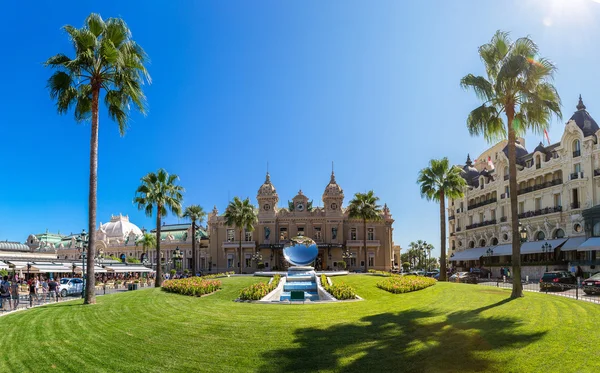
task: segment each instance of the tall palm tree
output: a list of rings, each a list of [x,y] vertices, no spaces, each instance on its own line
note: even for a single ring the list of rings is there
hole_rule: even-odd
[[[144,66],[147,56],[143,49],[132,40],[130,30],[121,18],[109,18],[106,22],[97,14],[92,13],[87,18],[83,27],[79,29],[69,25],[63,27],[73,44],[75,56],[71,58],[61,53],[51,57],[45,62],[45,66],[56,70],[47,82],[51,98],[56,101],[58,114],[67,114],[72,107],[77,122],[91,120],[90,162],[88,222],[89,239],[87,257],[87,280],[85,304],[95,304],[95,278],[93,261],[95,256],[96,240],[97,182],[99,101],[104,91],[104,100],[110,118],[118,123],[120,134],[124,135],[129,118],[129,110],[131,103],[144,115],[146,111],[145,97],[141,88],[145,81],[150,82],[150,78]]]
[[[148,217],[152,216],[154,208],[156,208],[156,255],[157,261],[155,286],[159,288],[162,284],[162,269],[160,245],[161,227],[161,218],[166,216],[169,209],[174,216],[181,216],[181,205],[183,197],[184,188],[176,183],[179,179],[176,174],[170,174],[163,169],[159,169],[157,173],[151,172],[141,178],[141,185],[137,188],[135,197],[133,201],[137,206],[139,210],[144,210]]]
[[[250,202],[248,198],[242,201],[237,195],[229,204],[224,215],[228,226],[234,226],[238,228],[240,240],[239,241],[239,273],[242,274],[242,254],[243,256],[242,247],[243,235],[244,229],[247,231],[254,231],[254,225],[257,221],[257,217],[254,206]]]
[[[515,143],[517,136],[523,135],[528,129],[541,135],[548,127],[552,114],[561,119],[561,101],[557,91],[551,82],[556,69],[552,62],[547,59],[538,57],[538,47],[529,37],[519,38],[513,42],[507,32],[497,31],[490,42],[479,47],[479,53],[484,65],[487,77],[469,74],[462,78],[460,84],[465,89],[472,89],[478,98],[483,101],[482,105],[471,111],[467,119],[467,127],[471,136],[482,135],[487,141],[491,142],[508,137],[509,182],[512,240],[512,264],[514,276],[511,298],[522,297],[520,250],[521,243],[518,227],[517,204],[516,151]],[[506,115],[506,122],[502,119],[501,115]]]
[[[156,247],[156,236],[150,233],[143,233],[143,235],[136,241],[135,245],[137,246],[141,244],[142,246],[143,252],[144,254],[148,252],[148,250]]]
[[[199,224],[206,218],[206,214],[202,207],[198,205],[191,205],[186,208],[182,216],[191,220],[192,224],[192,258],[193,262],[192,269],[192,275],[196,276],[197,271],[196,245],[196,220]]]
[[[375,196],[373,190],[371,190],[366,193],[356,193],[353,199],[349,202],[348,209],[350,219],[359,219],[363,221],[364,234],[363,241],[365,265],[365,273],[368,269],[367,244],[367,221],[379,221],[382,219],[381,214],[381,206],[377,204],[380,198]]]
[[[461,168],[454,166],[450,166],[448,159],[445,157],[439,160],[431,159],[428,167],[422,169],[419,173],[417,183],[420,184],[420,190],[421,196],[429,201],[433,200],[439,203],[440,207],[440,248],[441,252],[440,261],[440,281],[445,281],[447,276],[446,261],[446,231],[445,198],[459,198],[463,196],[463,191],[466,186],[466,181],[461,175]]]

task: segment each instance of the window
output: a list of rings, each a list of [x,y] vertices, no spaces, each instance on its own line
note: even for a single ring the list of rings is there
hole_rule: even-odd
[[[553,197],[554,201],[554,206],[555,208],[561,206],[562,206],[561,199],[561,194],[559,193],[555,193]]]
[[[297,228],[298,232],[297,235],[299,236],[303,236],[305,235],[304,226],[298,226]]]
[[[554,234],[554,238],[564,238],[565,234],[563,230],[561,229],[557,229]]]
[[[367,235],[367,240],[374,240],[374,228],[368,228],[367,231],[368,232]]]
[[[474,241],[470,241],[469,246],[470,248],[474,248],[475,246],[475,242]]]
[[[506,217],[505,210],[505,206],[501,206],[501,217]]]
[[[350,266],[355,267],[356,265],[356,259],[355,257],[351,257],[350,260]],[[353,256],[355,256],[355,253],[353,253]]]
[[[582,229],[581,225],[577,223],[577,225],[576,223],[573,227],[573,230],[578,233],[582,231]]]
[[[543,231],[539,231],[536,235],[536,240],[539,241],[544,240],[545,238],[545,233]]]
[[[581,152],[580,151],[580,141],[578,140],[574,140],[573,145],[573,157],[577,157],[580,156]]]
[[[245,234],[245,241],[247,242],[251,242],[253,237],[252,232],[246,231]]]
[[[592,234],[593,237],[600,237],[600,222],[596,222],[593,227]]]
[[[491,209],[491,219],[494,220],[496,219],[496,211],[495,209]]]
[[[251,254],[245,254],[245,266],[246,268],[251,267],[252,263],[251,265],[252,260],[251,258]]]
[[[287,240],[288,238],[287,227],[281,227],[280,230],[280,240]]]
[[[473,216],[471,216],[473,215],[469,216],[469,225],[472,225],[473,223]]]
[[[456,227],[457,225],[457,230],[459,230],[461,226],[461,221],[459,217],[457,220]]]
[[[234,237],[235,233],[234,229],[227,229],[227,242],[232,242],[234,241]]]
[[[576,163],[575,165],[574,163],[574,173],[578,173],[581,172],[581,165],[580,163]]]
[[[535,198],[535,210],[541,210],[542,206],[541,208],[541,197],[537,197],[539,198]]]
[[[351,228],[350,236],[350,240],[357,240],[357,237],[356,228]]]
[[[520,201],[522,202],[519,202],[518,211],[519,213],[523,213],[524,211],[524,201]]]
[[[368,260],[368,266],[373,267],[374,265],[374,253],[369,253]]]
[[[321,227],[314,227],[314,239],[319,240],[321,240]]]
[[[227,268],[232,268],[233,266],[234,259],[234,255],[232,254],[228,254],[227,257]]]

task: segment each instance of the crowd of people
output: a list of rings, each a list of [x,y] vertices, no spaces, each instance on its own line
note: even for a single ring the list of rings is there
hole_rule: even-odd
[[[20,302],[20,298],[23,288],[26,288],[25,293],[29,295],[28,299],[31,305],[34,299],[37,301],[41,298],[45,302],[49,296],[57,301],[60,295],[59,290],[60,279],[48,278],[41,276],[33,276],[26,280],[15,274],[10,277],[5,274],[0,283],[0,310],[16,310]]]

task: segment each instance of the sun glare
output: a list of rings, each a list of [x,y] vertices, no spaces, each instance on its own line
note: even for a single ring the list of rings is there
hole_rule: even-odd
[[[600,4],[600,0],[529,0],[527,6],[530,10],[540,14],[540,20],[544,26],[551,27],[560,25],[587,24],[593,20],[592,13],[598,9],[593,9],[599,5],[593,3]]]

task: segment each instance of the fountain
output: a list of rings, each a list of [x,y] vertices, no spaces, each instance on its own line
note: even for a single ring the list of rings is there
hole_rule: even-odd
[[[316,275],[313,267],[309,266],[315,259],[318,254],[318,249],[316,244],[312,239],[302,236],[297,236],[290,239],[289,243],[285,245],[283,252],[285,260],[293,265],[288,270],[280,297],[280,301],[304,301],[308,300],[313,301],[319,300],[319,294]]]

